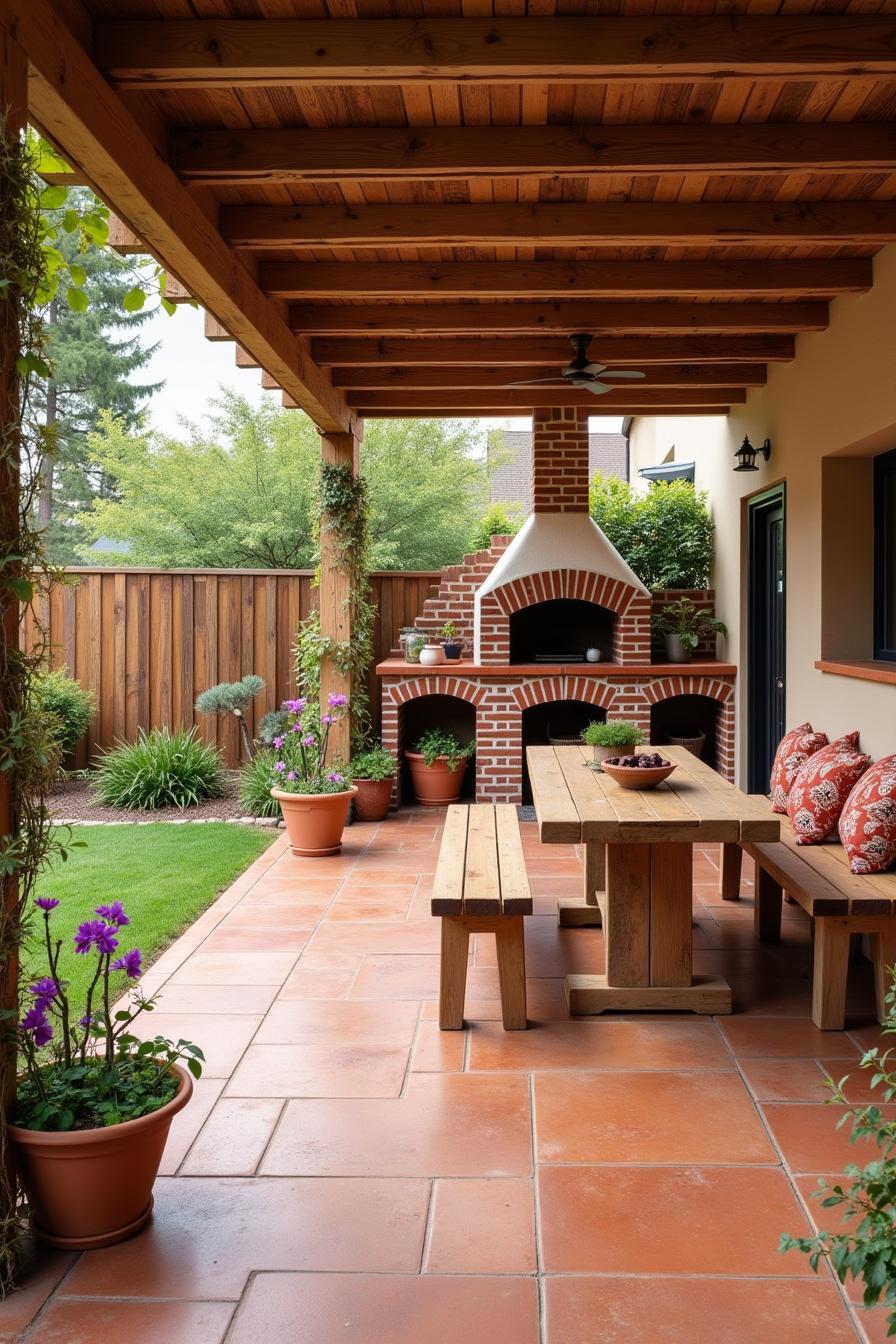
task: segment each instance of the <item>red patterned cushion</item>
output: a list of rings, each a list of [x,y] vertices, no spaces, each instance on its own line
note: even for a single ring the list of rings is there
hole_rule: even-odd
[[[839,821],[839,834],[854,873],[876,873],[886,870],[896,862],[896,755],[891,755],[878,762],[863,774],[846,801]]]
[[[799,769],[788,797],[787,810],[799,844],[813,844],[824,840],[835,827],[848,797],[853,788],[870,763],[870,757],[855,750],[858,736],[855,732],[814,753]]]
[[[779,743],[773,763],[770,782],[771,804],[772,810],[783,814],[787,813],[787,800],[798,770],[809,757],[828,744],[827,734],[814,732],[811,723],[807,722],[786,734]]]

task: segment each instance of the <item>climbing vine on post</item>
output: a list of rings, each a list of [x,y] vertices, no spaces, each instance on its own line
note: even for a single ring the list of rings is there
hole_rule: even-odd
[[[314,518],[319,550],[323,544],[329,548],[327,559],[347,576],[350,638],[346,641],[335,640],[322,632],[319,611],[313,611],[299,625],[295,651],[297,679],[303,694],[315,698],[319,695],[321,661],[331,659],[339,671],[351,678],[352,738],[354,743],[362,742],[369,729],[369,710],[360,692],[372,657],[374,609],[369,599],[369,506],[366,483],[363,478],[354,474],[351,465],[322,462],[316,495]],[[320,521],[325,516],[328,527],[322,537]],[[315,584],[320,581],[320,559]]]

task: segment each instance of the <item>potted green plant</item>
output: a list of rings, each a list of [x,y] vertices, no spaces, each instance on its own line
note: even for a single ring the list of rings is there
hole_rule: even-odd
[[[389,807],[396,770],[396,762],[392,754],[378,744],[354,755],[349,766],[349,773],[357,792],[354,802],[354,817],[357,822],[379,822],[385,819]]]
[[[672,663],[686,663],[690,661],[702,638],[711,633],[727,636],[727,627],[702,607],[698,607],[689,597],[683,597],[667,604],[653,618],[653,629],[664,636],[667,660]]]
[[[440,633],[442,638],[444,651],[446,659],[450,661],[458,661],[461,657],[463,646],[463,640],[458,638],[456,622],[448,621],[442,627]]]
[[[417,801],[424,806],[440,807],[458,801],[468,761],[475,753],[475,740],[463,745],[454,733],[432,728],[423,733],[416,744],[416,750],[405,752]]]
[[[283,702],[290,718],[288,731],[273,738],[274,754],[270,794],[280,805],[293,854],[309,857],[322,857],[339,853],[350,803],[358,791],[348,780],[345,766],[326,762],[331,727],[345,717],[348,711],[348,698],[341,694],[329,694],[327,711],[321,714],[316,703],[302,697]]]
[[[593,763],[599,767],[601,762],[611,756],[630,751],[644,742],[643,732],[637,724],[622,720],[608,720],[604,722],[592,722],[583,730],[581,737],[583,742],[592,747]]]
[[[13,1159],[28,1202],[33,1231],[50,1244],[75,1250],[109,1245],[133,1234],[147,1222],[152,1212],[152,1190],[173,1117],[191,1099],[192,1078],[201,1076],[202,1050],[183,1040],[140,1040],[129,1030],[136,1017],[156,1005],[132,984],[124,1006],[114,1009],[120,976],[129,984],[142,976],[140,948],[121,949],[122,932],[130,922],[119,900],[96,908],[95,917],[80,924],[74,936],[75,952],[95,961],[85,1004],[75,1007],[59,969],[62,940],[51,932],[51,913],[60,901],[42,896],[34,902],[43,915],[47,973],[28,986],[28,1006],[17,1027],[17,1044],[24,1067],[8,1130]]]

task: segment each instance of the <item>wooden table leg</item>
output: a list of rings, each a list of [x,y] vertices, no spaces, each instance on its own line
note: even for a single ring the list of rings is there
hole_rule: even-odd
[[[571,1015],[594,1014],[609,1010],[675,1010],[714,1014],[731,1012],[731,991],[725,980],[692,976],[692,846],[686,843],[608,845],[607,849],[607,887],[603,903],[606,970],[604,975],[569,975],[566,980],[567,998]]]
[[[582,898],[558,898],[558,920],[561,927],[578,927],[601,926],[602,917],[598,894],[604,892],[606,881],[606,846],[603,842],[589,841],[584,843],[584,860],[583,869],[584,889]]]

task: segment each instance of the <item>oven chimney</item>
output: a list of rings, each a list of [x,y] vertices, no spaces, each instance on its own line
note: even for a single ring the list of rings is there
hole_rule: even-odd
[[[535,409],[533,413],[532,458],[532,505],[534,513],[588,513],[589,455],[588,411],[584,408],[566,406]]]

